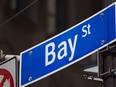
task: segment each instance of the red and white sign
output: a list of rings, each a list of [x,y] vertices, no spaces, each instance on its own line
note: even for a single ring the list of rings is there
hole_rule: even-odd
[[[2,63],[0,63],[0,87],[17,87],[17,71],[16,66],[17,68],[17,63],[16,58],[12,58],[12,59],[6,61]]]

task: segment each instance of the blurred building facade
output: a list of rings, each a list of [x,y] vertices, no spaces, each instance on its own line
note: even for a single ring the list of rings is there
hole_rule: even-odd
[[[1,35],[0,39],[1,37],[2,41],[1,43],[5,43],[4,42],[10,45],[10,47],[7,47],[6,45],[5,49],[3,48],[4,46],[3,44],[1,45],[4,50],[7,53],[11,53],[18,54],[22,51],[27,49],[28,48],[37,44],[52,36],[65,30],[87,18],[99,11],[102,7],[102,1],[100,0],[88,0],[90,1],[83,0],[50,0],[48,1],[44,0],[40,0],[38,1],[26,10],[1,27],[0,34]],[[1,10],[0,17],[0,22],[1,24],[14,15],[18,12],[20,11],[33,2],[34,2],[34,0],[30,0],[26,1],[22,0],[1,0],[1,5],[0,12]],[[25,47],[24,45],[25,43]],[[17,39],[18,38],[20,39]]]

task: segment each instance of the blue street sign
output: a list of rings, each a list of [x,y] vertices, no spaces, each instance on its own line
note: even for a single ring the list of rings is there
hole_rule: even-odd
[[[35,82],[52,74],[75,63],[80,60],[86,57],[95,52],[99,49],[101,49],[106,46],[110,43],[116,41],[115,21],[115,3],[108,7],[82,22],[61,33],[46,41],[27,50],[21,53],[20,73],[20,86],[23,87]]]

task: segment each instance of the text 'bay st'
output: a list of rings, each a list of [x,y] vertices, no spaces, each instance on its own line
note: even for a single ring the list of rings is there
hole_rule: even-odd
[[[112,43],[115,41],[116,41],[115,16],[115,3],[111,5],[99,12],[87,19],[80,23],[61,33],[39,44],[25,51],[21,52],[20,72],[20,86],[23,87],[24,87],[37,81],[50,75],[67,67],[83,59],[102,48],[106,46],[110,43]],[[103,14],[105,15],[101,17],[101,14]],[[101,42],[104,41],[104,42],[102,45]],[[30,81],[29,78],[32,78]],[[30,54],[31,52],[31,56]]]
[[[60,60],[67,57],[67,55],[69,55],[67,51],[69,49],[67,49],[69,46],[70,54],[71,54],[69,58],[69,61],[71,61],[74,57],[76,47],[78,38],[78,34],[74,36],[74,40],[73,41],[70,37],[67,41],[62,41],[57,47],[55,43],[56,42],[52,42],[46,45],[45,48],[45,66],[47,66],[51,64],[55,61],[55,60],[57,57],[59,61]],[[90,29],[91,25],[89,23],[88,25],[84,25],[82,28],[83,35],[82,36],[83,38],[90,34],[91,34]],[[57,54],[55,51],[55,50],[59,50]]]

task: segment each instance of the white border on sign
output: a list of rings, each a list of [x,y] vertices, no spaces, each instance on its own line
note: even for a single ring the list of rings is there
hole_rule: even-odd
[[[51,40],[69,31],[73,28],[77,27],[78,26],[92,18],[101,13],[109,8],[114,5],[116,6],[116,3],[116,2],[112,4],[100,11],[92,16],[81,22],[76,25],[61,33],[43,42],[28,49],[20,53],[21,58],[20,61],[20,73],[19,71],[20,75],[20,80],[19,81],[20,87],[24,87],[38,81],[44,78],[57,72],[75,63],[85,58],[98,51],[99,50],[100,50],[110,44],[116,41],[116,36],[115,39],[108,43],[97,49],[82,57],[64,66],[58,69],[53,71],[53,72],[47,74],[39,78],[24,85],[21,85],[21,68],[22,64],[21,66],[22,62],[22,54],[35,48],[49,41],[50,40]],[[115,8],[115,13],[116,11],[116,7]],[[115,14],[116,16],[116,13]],[[116,22],[116,19],[115,20]],[[116,31],[116,28],[115,29]]]

